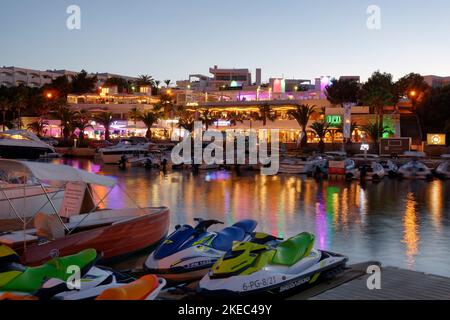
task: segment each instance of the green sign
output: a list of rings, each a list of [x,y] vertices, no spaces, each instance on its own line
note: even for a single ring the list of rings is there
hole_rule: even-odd
[[[342,117],[339,115],[327,115],[326,118],[326,122],[330,124],[332,126],[338,126],[342,124]]]

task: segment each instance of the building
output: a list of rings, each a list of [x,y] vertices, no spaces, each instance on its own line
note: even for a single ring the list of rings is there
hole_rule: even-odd
[[[441,87],[445,86],[450,85],[450,76],[444,77],[432,75],[427,75],[429,76],[424,76],[424,79],[427,84],[433,88]]]
[[[40,87],[50,83],[53,80],[61,76],[66,76],[70,79],[79,73],[75,71],[63,70],[50,70],[42,71],[33,69],[21,68],[12,66],[10,67],[0,67],[0,86],[5,86],[9,87],[14,86],[23,85],[31,87]],[[128,80],[133,81],[138,78],[108,73],[99,73],[95,74],[91,73],[90,76],[96,75],[98,79],[98,84],[101,85],[109,78],[114,77],[118,77],[123,78],[128,81]]]

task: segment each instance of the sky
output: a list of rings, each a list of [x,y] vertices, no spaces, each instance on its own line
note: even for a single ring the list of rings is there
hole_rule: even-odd
[[[14,66],[44,70],[49,69],[86,70],[90,72],[107,72],[133,76],[148,74],[159,80],[169,79],[173,81],[188,78],[189,74],[208,74],[209,68],[215,65],[226,68],[262,68],[263,81],[273,77],[312,79],[321,76],[360,75],[364,81],[376,70],[389,72],[398,78],[410,72],[448,76],[450,71],[450,1],[444,0],[189,0],[0,0],[0,66]],[[65,11],[69,5],[78,5],[81,11],[80,30],[69,30],[65,24],[70,15]],[[380,7],[380,29],[372,30],[367,27],[368,14],[367,9],[371,4]]]

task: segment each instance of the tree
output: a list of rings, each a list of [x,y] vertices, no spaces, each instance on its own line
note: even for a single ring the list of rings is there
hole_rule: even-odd
[[[366,134],[375,144],[377,152],[379,151],[379,143],[380,137],[381,137],[386,134],[390,135],[394,133],[388,126],[383,126],[377,121],[373,122],[370,122],[362,126],[361,128]]]
[[[350,126],[350,133],[352,134],[358,127],[358,126],[357,122],[352,122]],[[344,125],[342,122],[337,128],[336,132],[344,133]],[[351,139],[349,139],[347,143],[351,144]]]
[[[345,103],[357,103],[359,94],[360,92],[360,88],[359,84],[356,80],[348,79],[341,79],[337,80],[332,80],[331,84],[326,87],[325,93],[327,97],[331,104],[335,105],[339,105],[343,108]]]
[[[56,78],[51,81],[51,83],[43,86],[43,92],[52,92],[53,95],[54,93],[55,98],[67,98],[67,95],[72,92],[72,83],[71,83],[66,75],[62,75],[62,76]]]
[[[22,114],[22,110],[26,109],[27,103],[27,96],[26,89],[23,88],[25,87],[18,87],[17,91],[13,99],[13,104],[12,102],[14,117],[13,115],[14,120],[16,112],[18,116],[17,119],[17,126],[20,130],[21,129],[22,125],[22,120],[21,122]]]
[[[165,83],[167,88],[169,88],[171,81],[170,79],[166,79],[168,80],[164,80],[164,84]]]
[[[321,153],[323,153],[325,148],[325,145],[324,140],[326,135],[329,131],[329,124],[323,121],[315,121],[315,122],[311,124],[310,129],[314,131],[314,132],[319,138],[319,149]]]
[[[151,129],[154,124],[157,123],[160,118],[161,118],[162,114],[160,111],[156,110],[147,110],[140,115],[139,118],[146,126],[147,127],[146,136],[148,139],[152,139],[152,134]]]
[[[156,86],[155,81],[152,76],[148,75],[140,75],[137,80],[136,83],[138,86],[149,86],[154,87]]]
[[[426,96],[422,102],[418,104],[417,108],[417,112],[420,114],[423,121],[424,132],[429,133],[441,132],[445,132],[450,122],[450,85],[446,86],[437,88],[430,90],[430,94]]]
[[[104,86],[108,87],[109,86],[117,86],[118,90],[119,93],[130,92],[131,90],[131,85],[128,81],[123,78],[119,77],[112,77],[110,78],[109,78],[105,81]]]
[[[2,113],[2,122],[3,132],[4,130],[5,132],[7,123],[6,114],[9,110],[10,108],[10,104],[9,100],[5,97],[4,96],[0,96],[0,109]]]
[[[205,126],[206,130],[208,130],[209,126],[213,124],[219,120],[217,116],[216,116],[214,112],[208,109],[204,109],[199,111],[199,120],[206,125]]]
[[[385,106],[394,105],[398,102],[398,97],[396,93],[396,88],[393,82],[393,78],[391,74],[387,73],[381,73],[380,71],[376,71],[368,80],[363,86],[361,92],[361,99],[365,104],[369,106],[374,110],[377,115],[377,120],[381,127],[383,127],[384,108]]]
[[[305,148],[307,145],[307,126],[311,117],[315,112],[316,105],[311,106],[303,104],[300,105],[297,105],[294,110],[289,110],[288,114],[295,118],[295,119],[301,128],[302,131],[301,148]]]
[[[74,112],[73,112],[65,105],[60,105],[56,111],[56,116],[59,121],[60,119],[61,134],[65,143],[68,143],[71,133],[73,129],[74,119]]]
[[[137,129],[137,122],[140,118],[142,114],[141,110],[139,108],[135,107],[128,112],[128,117],[134,122],[135,130]]]
[[[97,82],[97,76],[89,76],[85,70],[82,70],[81,72],[74,76],[72,76],[72,93],[76,93],[80,94],[85,93],[89,93],[93,92],[96,86]]]
[[[112,112],[103,112],[94,116],[94,120],[100,124],[104,126],[105,130],[105,140],[109,141],[110,137],[110,128],[113,120],[113,116]]]
[[[160,96],[160,104],[163,109],[166,116],[166,117],[171,118],[173,118],[176,112],[173,97],[171,94],[167,93],[162,93]]]
[[[195,116],[193,112],[185,110],[179,112],[179,124],[178,122],[179,127],[189,131],[190,132],[192,132],[194,129]]]
[[[49,125],[49,123],[47,120],[40,118],[35,121],[29,124],[28,123],[27,129],[31,130],[36,133],[38,137],[41,137],[43,135],[45,127]]]
[[[277,117],[275,112],[273,112],[272,108],[268,103],[264,103],[257,108],[259,108],[259,112],[255,115],[255,120],[258,120],[263,122],[263,126],[266,126],[268,120],[273,122],[274,121],[275,121]]]
[[[229,112],[231,113],[227,113],[227,121],[229,121],[232,126],[236,126],[238,122],[242,123],[247,119],[246,115],[241,113],[235,112]]]
[[[79,133],[78,136],[80,143],[81,146],[85,145],[84,144],[84,138],[85,130],[89,128],[92,128],[90,115],[89,114],[86,110],[83,109],[79,110],[81,111],[75,112],[74,116],[73,125],[74,127],[79,129]]]
[[[404,99],[406,98],[410,100],[412,105],[412,111],[416,117],[420,130],[420,139],[423,140],[423,133],[425,129],[423,124],[424,118],[423,109],[417,108],[431,92],[431,88],[425,81],[423,77],[419,74],[414,73],[410,73],[401,78],[395,83],[395,87],[396,93],[399,99],[403,98]]]

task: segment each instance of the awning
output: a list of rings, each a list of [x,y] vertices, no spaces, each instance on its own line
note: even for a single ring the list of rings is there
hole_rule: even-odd
[[[61,165],[45,163],[13,160],[0,159],[0,171],[3,171],[8,174],[26,174],[39,180],[67,182],[84,182],[88,184],[93,184],[108,187],[114,187],[116,183],[115,179],[111,177],[99,175],[65,165]]]

